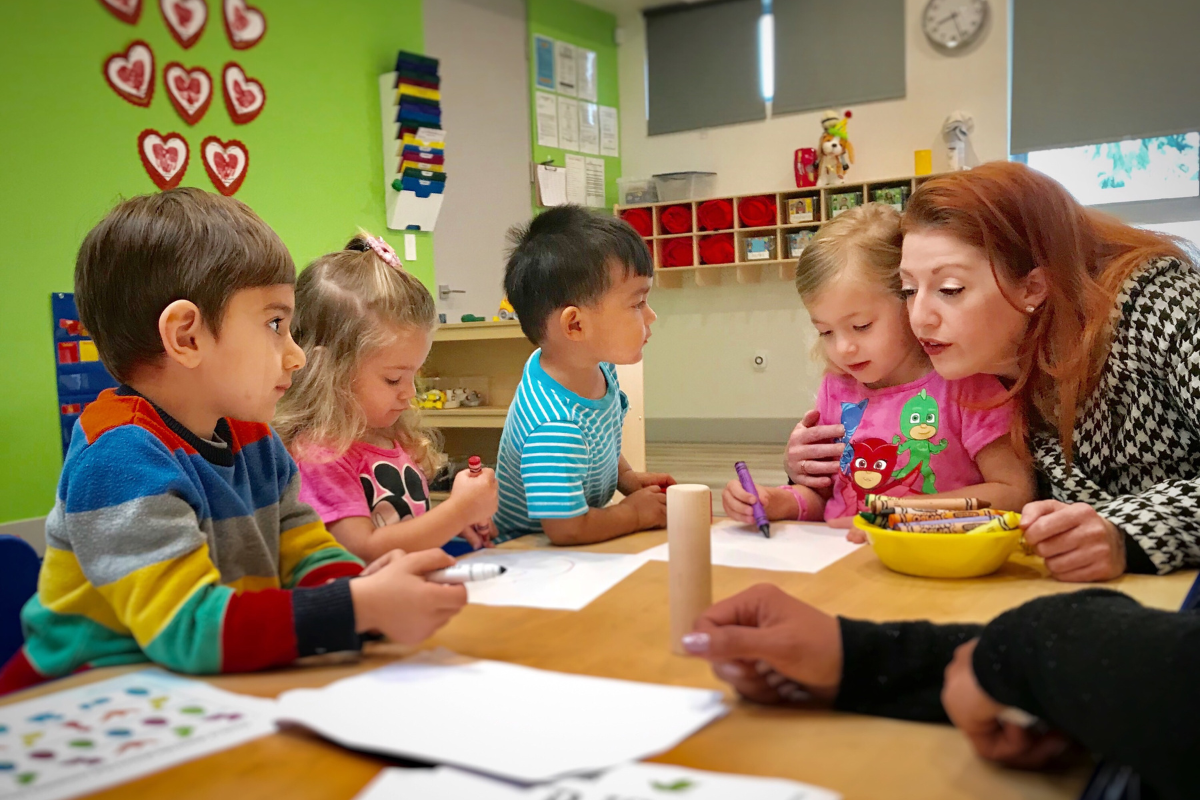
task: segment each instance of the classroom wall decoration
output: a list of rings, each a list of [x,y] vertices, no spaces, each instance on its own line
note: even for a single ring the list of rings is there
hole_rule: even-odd
[[[128,24],[135,25],[139,20],[142,9],[142,4],[141,0],[100,0],[101,4],[118,19]]]
[[[63,454],[67,452],[75,422],[84,408],[96,399],[99,393],[105,389],[115,387],[119,384],[107,371],[99,359],[98,351],[89,333],[80,321],[73,293],[51,293],[51,303],[57,386]]]
[[[138,152],[144,167],[155,185],[162,191],[178,186],[186,171],[190,155],[188,144],[179,133],[162,134],[149,128],[142,131],[138,138]]]
[[[155,76],[154,57],[150,46],[142,40],[134,40],[123,53],[114,54],[107,59],[103,68],[104,77],[108,84],[120,97],[137,106],[146,107],[150,105],[153,95]]]
[[[266,96],[265,90],[261,83],[246,76],[241,66],[234,62],[228,62],[223,69],[223,84],[225,103],[232,121],[236,124],[246,124],[255,119],[261,112],[265,104]]]
[[[196,43],[202,34],[207,23],[208,9],[205,0],[160,0],[160,8],[169,31],[182,48],[187,49]]]
[[[201,154],[206,172],[217,190],[225,196],[231,196],[238,191],[244,180],[248,167],[248,150],[243,142],[235,139],[223,143],[217,136],[208,136],[201,142]]]
[[[247,5],[244,0],[223,0],[223,16],[226,33],[232,47],[239,50],[249,49],[258,43],[266,31],[266,18],[258,8]]]
[[[165,67],[163,77],[164,85],[171,103],[182,119],[189,125],[194,125],[204,116],[212,100],[212,76],[202,67],[188,69],[178,62],[172,62]]]

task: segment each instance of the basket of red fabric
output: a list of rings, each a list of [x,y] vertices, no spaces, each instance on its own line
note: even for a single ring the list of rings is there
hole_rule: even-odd
[[[694,265],[693,241],[691,237],[683,237],[674,239],[659,240],[661,265],[665,267],[681,267]]]
[[[777,225],[777,214],[776,201],[773,195],[751,197],[741,198],[738,202],[738,217],[743,227],[764,227]]]
[[[634,208],[622,211],[620,216],[626,222],[643,237],[649,237],[653,235],[653,223],[650,209],[646,208]]]
[[[733,208],[732,201],[727,199],[708,200],[701,204],[697,209],[698,226],[700,230],[714,231],[719,230],[728,230],[733,228]]]
[[[680,234],[692,232],[692,214],[690,205],[673,205],[662,208],[659,213],[659,225],[664,234]]]
[[[726,264],[735,262],[735,252],[734,235],[730,232],[699,237],[699,252],[701,264]]]

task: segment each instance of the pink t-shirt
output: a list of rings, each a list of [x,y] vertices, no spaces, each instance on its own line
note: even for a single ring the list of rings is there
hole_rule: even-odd
[[[847,445],[840,461],[841,472],[835,476],[832,496],[825,506],[825,520],[851,516],[864,510],[865,494],[900,496],[950,491],[984,481],[974,459],[983,448],[1009,433],[1011,401],[995,408],[986,408],[1006,393],[996,376],[982,374],[949,382],[933,371],[909,384],[873,390],[845,375],[826,375],[818,391],[817,404],[821,424],[843,424]]]
[[[430,507],[428,484],[425,476],[404,449],[397,445],[392,448],[383,448],[357,441],[344,455],[332,460],[320,461],[321,451],[313,450],[313,459],[297,460],[301,476],[300,499],[313,507],[326,526],[348,517],[369,517],[377,528],[426,514]]]

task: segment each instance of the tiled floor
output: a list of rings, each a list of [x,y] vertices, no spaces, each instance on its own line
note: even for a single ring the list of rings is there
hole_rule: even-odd
[[[709,485],[714,491],[714,513],[722,514],[720,497],[725,484],[736,477],[733,465],[738,460],[745,461],[756,483],[775,486],[786,483],[787,478],[783,466],[784,446],[754,444],[748,445],[726,444],[666,443],[646,442],[647,470],[657,472],[669,472],[679,483],[697,483]]]

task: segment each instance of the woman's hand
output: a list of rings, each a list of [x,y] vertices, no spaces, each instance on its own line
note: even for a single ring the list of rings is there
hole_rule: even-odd
[[[832,476],[839,471],[839,462],[845,446],[835,441],[845,434],[843,425],[817,425],[821,417],[816,409],[808,411],[796,426],[789,438],[785,460],[786,472],[794,483],[816,489],[823,489],[832,486]]]
[[[1027,504],[1022,511],[1022,526],[1027,544],[1042,558],[1054,578],[1067,582],[1086,582],[1110,580],[1124,574],[1126,567],[1126,555],[1123,535],[1113,524],[1099,515],[1093,507],[1085,503],[1066,504],[1055,500],[1044,500]]]
[[[1059,732],[1029,728],[1004,720],[1005,707],[996,702],[979,686],[973,668],[973,654],[979,639],[974,639],[957,648],[953,659],[946,669],[942,694],[943,707],[953,723],[969,740],[979,756],[1016,768],[1035,769],[1043,767],[1066,751],[1070,741]]]
[[[686,652],[710,661],[717,676],[729,683],[744,697],[762,703],[830,704],[837,695],[842,671],[842,646],[838,619],[788,595],[774,585],[760,584],[715,604],[698,619],[694,631],[682,638]]]

